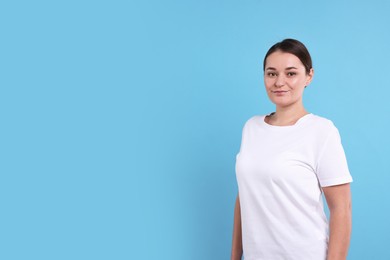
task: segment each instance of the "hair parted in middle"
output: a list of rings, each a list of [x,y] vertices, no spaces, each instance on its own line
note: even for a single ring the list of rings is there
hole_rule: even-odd
[[[301,61],[305,68],[306,72],[306,74],[309,74],[311,69],[312,69],[312,61],[311,56],[308,50],[305,45],[301,42],[297,40],[293,39],[284,39],[284,40],[273,45],[268,51],[265,56],[263,63],[263,69],[265,72],[266,61],[268,57],[268,56],[277,51],[279,51],[292,54],[299,58],[300,62]]]

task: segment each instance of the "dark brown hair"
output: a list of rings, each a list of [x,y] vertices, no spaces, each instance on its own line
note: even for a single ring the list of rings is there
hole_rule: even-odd
[[[277,51],[279,51],[292,54],[299,58],[300,62],[301,61],[305,68],[307,74],[309,74],[311,69],[312,69],[312,62],[310,54],[304,44],[297,40],[293,39],[284,39],[284,40],[273,45],[268,51],[265,56],[263,63],[263,70],[265,70],[266,60],[269,55]]]

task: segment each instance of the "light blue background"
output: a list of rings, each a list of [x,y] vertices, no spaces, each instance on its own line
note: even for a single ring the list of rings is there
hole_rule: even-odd
[[[272,112],[274,108],[267,98],[262,83],[262,58],[272,44],[287,37],[297,38],[305,43],[313,56],[315,71],[314,82],[305,91],[305,105],[310,112],[332,119],[340,131],[353,177],[353,231],[349,259],[390,259],[389,242],[390,225],[389,180],[388,158],[390,153],[389,121],[390,23],[390,5],[388,1],[266,1],[262,0],[224,1],[207,0],[153,1],[2,1],[0,5],[0,117],[1,121],[0,206],[0,259],[229,259],[234,202],[237,191],[234,168],[244,122],[253,115]]]

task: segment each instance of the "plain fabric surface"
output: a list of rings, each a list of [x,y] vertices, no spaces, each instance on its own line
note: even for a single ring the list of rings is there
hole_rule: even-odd
[[[328,242],[328,221],[324,212],[321,187],[343,184],[352,182],[345,155],[338,130],[330,120],[313,114],[308,114],[300,118],[293,126],[274,126],[264,122],[265,116],[255,116],[248,120],[243,129],[241,147],[236,159],[236,171],[241,209],[243,247],[245,260],[325,260]]]

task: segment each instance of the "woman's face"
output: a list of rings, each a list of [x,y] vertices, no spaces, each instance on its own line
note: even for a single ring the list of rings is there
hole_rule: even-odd
[[[302,102],[302,97],[304,89],[311,82],[313,75],[313,69],[311,69],[309,74],[307,74],[304,66],[297,56],[292,54],[279,51],[277,51],[267,56],[264,74],[264,81],[268,96],[274,104],[280,107],[288,107]]]

